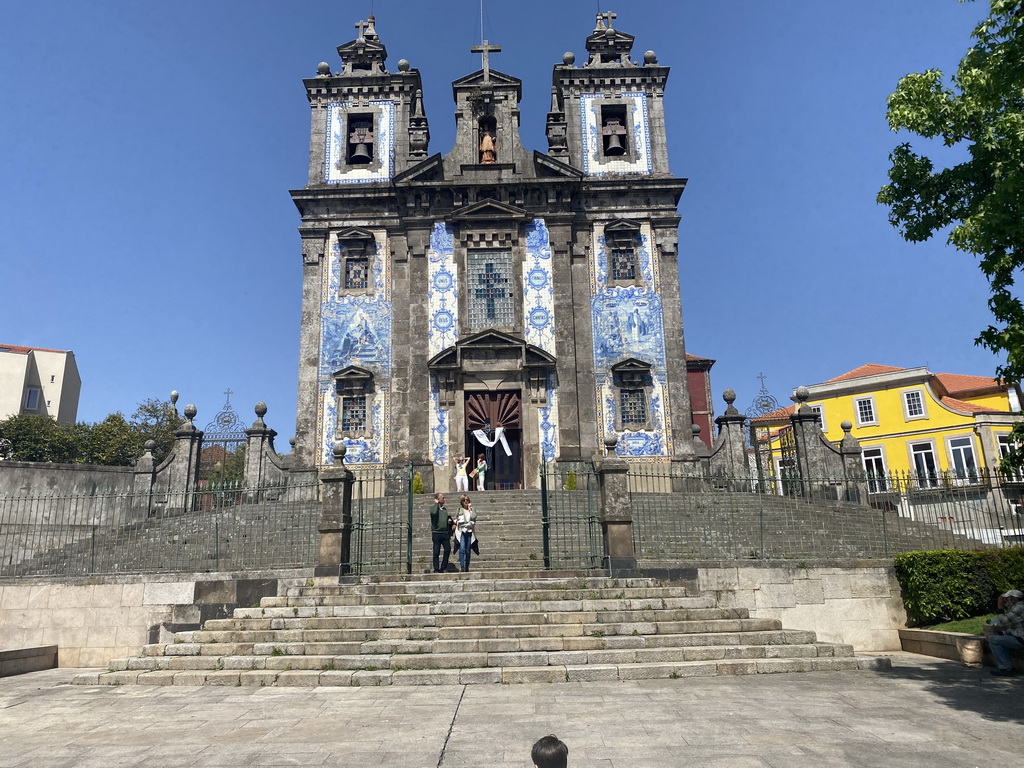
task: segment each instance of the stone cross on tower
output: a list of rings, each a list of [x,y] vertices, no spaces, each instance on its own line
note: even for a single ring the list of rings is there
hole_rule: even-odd
[[[605,29],[612,29],[612,24],[614,19],[617,18],[617,14],[613,12],[610,11],[602,13],[598,15],[605,19]]]
[[[470,49],[472,53],[478,53],[482,54],[483,73],[483,83],[490,83],[489,53],[494,52],[494,53],[501,52],[501,46],[490,45],[485,38],[480,46],[474,46]]]
[[[354,26],[358,31],[358,37],[357,39],[361,40],[365,39],[365,30],[369,25],[365,20],[359,20]]]

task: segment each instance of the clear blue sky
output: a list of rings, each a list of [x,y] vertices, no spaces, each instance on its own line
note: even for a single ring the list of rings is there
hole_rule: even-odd
[[[78,418],[91,422],[176,389],[198,408],[201,427],[220,409],[228,386],[237,412],[251,422],[253,403],[265,399],[283,450],[294,430],[301,265],[297,214],[287,192],[306,183],[309,113],[301,78],[314,76],[318,61],[339,64],[335,48],[355,37],[354,22],[369,15],[372,2],[287,2],[256,0],[151,2],[41,0],[0,5],[0,342],[74,350],[84,383]],[[784,405],[793,386],[816,383],[868,362],[985,375],[999,362],[972,341],[988,322],[986,285],[973,259],[940,243],[904,244],[874,200],[888,168],[887,155],[899,140],[884,120],[885,100],[902,74],[929,68],[954,69],[988,4],[935,0],[644,1],[600,2],[618,13],[616,27],[635,36],[634,60],[651,48],[671,70],[666,105],[672,171],[690,180],[679,208],[683,307],[687,351],[718,360],[712,372],[715,395],[731,385],[743,410],[759,390],[758,373]],[[480,37],[479,0],[376,0],[373,7],[392,71],[404,57],[422,72],[432,152],[449,152],[455,135],[450,82],[481,66],[469,49]],[[568,49],[581,60],[597,7],[595,0],[486,2],[484,35],[504,48],[492,65],[523,80],[522,135],[526,147],[543,150],[552,67]]]

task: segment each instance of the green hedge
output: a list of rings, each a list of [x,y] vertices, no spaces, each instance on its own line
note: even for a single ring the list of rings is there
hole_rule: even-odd
[[[1010,589],[1024,589],[1024,549],[1003,549],[983,551],[924,551],[903,553],[895,557],[895,570],[902,589],[904,602],[910,623],[918,625],[962,619],[990,613],[995,609],[997,596]]]

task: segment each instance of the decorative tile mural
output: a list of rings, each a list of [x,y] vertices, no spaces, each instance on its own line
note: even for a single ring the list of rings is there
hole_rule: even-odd
[[[343,162],[348,143],[346,117],[349,111],[364,114],[369,110],[362,106],[356,106],[351,102],[336,102],[328,105],[325,156],[325,181],[329,183],[366,183],[389,180],[393,177],[394,161],[394,133],[395,103],[389,100],[370,101],[369,105],[376,114],[375,137],[375,162],[365,166],[347,165]]]
[[[580,96],[583,160],[583,171],[589,175],[635,173],[652,173],[652,165],[647,98],[644,92],[626,92],[614,97],[616,104],[625,101],[630,114],[629,121],[632,127],[632,134],[629,138],[631,152],[619,158],[610,159],[603,157],[603,141],[601,131],[601,103],[613,97],[610,93],[584,94]]]
[[[558,398],[557,389],[554,385],[555,375],[552,371],[547,376],[547,405],[538,411],[539,432],[541,443],[541,450],[543,461],[548,462],[554,461],[558,453],[558,440],[557,417]]]
[[[595,245],[591,282],[592,324],[597,403],[604,422],[604,434],[598,436],[601,442],[607,433],[616,433],[619,439],[617,454],[624,457],[641,458],[671,455],[672,447],[667,426],[669,422],[669,404],[667,400],[667,378],[662,299],[659,292],[657,257],[652,245],[650,226],[644,223],[634,245],[643,285],[637,286],[608,286],[608,254],[602,225],[596,226],[593,235]],[[651,364],[652,391],[649,404],[651,429],[642,431],[616,431],[616,411],[619,406],[617,392],[610,369],[616,363],[631,356]]]
[[[432,231],[428,253],[428,315],[429,319],[428,338],[429,357],[433,357],[442,351],[454,345],[458,339],[458,281],[454,255],[453,229],[444,223],[436,222]]]
[[[522,266],[524,334],[526,342],[542,349],[550,354],[555,355],[554,330],[554,295],[549,234],[543,219],[536,219],[526,228],[526,251]]]
[[[374,391],[368,401],[369,436],[364,438],[346,438],[346,465],[383,465],[390,432],[390,381],[392,366],[392,307],[386,232],[378,230],[375,234],[376,253],[372,260],[372,293],[340,295],[341,277],[341,251],[335,235],[329,239],[322,283],[319,392],[321,464],[333,463],[332,447],[337,433],[338,417],[334,373],[348,366],[358,366],[374,373]]]
[[[432,357],[455,344],[459,338],[458,327],[458,280],[454,254],[453,228],[442,222],[436,222],[432,230],[428,252],[428,356]],[[444,467],[448,466],[448,412],[439,406],[437,376],[431,376],[430,448],[433,461],[436,466]]]

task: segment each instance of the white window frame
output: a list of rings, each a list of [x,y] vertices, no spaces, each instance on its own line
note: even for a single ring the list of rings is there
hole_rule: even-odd
[[[888,491],[888,465],[884,446],[870,446],[862,449],[862,463],[867,477],[869,493],[880,493]],[[872,470],[869,466],[869,460],[873,463],[877,462],[876,467],[880,466],[881,471],[873,475]],[[868,456],[869,452],[877,452],[877,455]]]
[[[973,436],[969,434],[951,435],[945,438],[950,474],[953,484],[960,485],[977,484],[979,480],[978,454]],[[962,459],[968,455],[962,452],[969,447],[971,468],[965,467],[961,470],[957,468],[957,453],[961,454]],[[967,445],[953,446],[953,442],[967,440]]]
[[[818,416],[819,424],[822,432],[828,432],[824,406],[820,404],[812,404],[809,406],[814,413]]]
[[[900,393],[901,402],[905,421],[919,420],[928,418],[927,403],[923,389],[919,388],[902,390]],[[915,393],[920,400],[921,413],[916,415],[910,414],[909,399]]]
[[[874,395],[869,396],[854,398],[853,402],[853,406],[855,421],[858,427],[871,426],[875,426],[879,424],[878,419],[878,414]],[[869,402],[872,416],[871,420],[863,420],[861,417],[860,403],[865,402]]]
[[[35,387],[26,387],[23,403],[23,410],[28,411],[38,411],[42,397],[42,389]]]
[[[1012,433],[1001,433],[995,435],[998,458],[1001,459],[1011,451],[1013,446]],[[1003,473],[1003,479],[1008,481],[1020,483],[1024,481],[1024,475],[1019,471],[1007,473]]]
[[[927,439],[914,442],[908,442],[907,447],[909,457],[910,465],[915,476],[918,487],[935,487],[939,485],[941,473],[941,467],[939,463],[934,439]],[[927,446],[927,452],[931,454],[933,462],[933,476],[920,472],[916,458],[918,453],[923,454],[925,451],[915,452],[914,448],[918,446]]]

